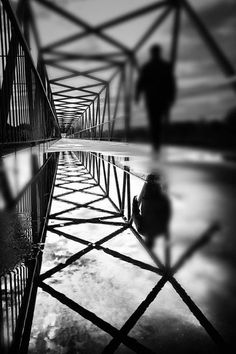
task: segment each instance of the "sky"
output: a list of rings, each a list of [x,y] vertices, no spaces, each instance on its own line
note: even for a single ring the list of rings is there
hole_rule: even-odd
[[[223,119],[230,108],[236,106],[235,96],[223,74],[221,69],[186,14],[181,13],[181,25],[176,72],[178,91],[178,99],[172,114],[173,121],[178,120],[213,119]],[[188,0],[200,17],[236,69],[236,47],[235,43],[236,27],[236,0]],[[93,26],[100,24],[111,19],[155,2],[154,0],[71,0],[50,0],[70,13],[82,19]],[[46,46],[60,39],[79,32],[84,29],[55,14],[43,6],[37,4],[32,0],[33,9],[35,13],[42,46]],[[156,10],[135,20],[107,29],[104,33],[121,42],[131,49],[155,19],[160,12]],[[94,53],[115,52],[119,51],[113,46],[106,43],[94,35],[89,35],[80,41],[72,42],[55,49],[68,53]],[[168,59],[173,18],[170,14],[165,22],[150,38],[137,54],[137,59],[140,66],[148,59],[148,52],[150,45],[157,42],[163,44],[163,55]],[[74,62],[68,63],[71,67],[82,70],[89,67],[88,62]],[[49,76],[54,77],[64,72],[48,66]],[[83,86],[86,79],[80,79],[80,82]],[[45,55],[45,59],[51,57]]]

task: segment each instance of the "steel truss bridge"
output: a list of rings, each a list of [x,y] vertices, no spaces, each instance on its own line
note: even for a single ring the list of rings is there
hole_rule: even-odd
[[[121,167],[114,157],[96,152],[77,151],[72,153],[56,152],[51,153],[49,147],[61,138],[61,133],[71,138],[114,141],[117,137],[116,130],[123,130],[122,141],[129,140],[132,113],[133,78],[138,69],[137,53],[155,31],[173,14],[173,22],[170,49],[170,59],[174,70],[177,59],[181,19],[183,12],[188,17],[226,77],[228,85],[235,91],[235,70],[206,27],[187,0],[171,0],[157,1],[95,26],[91,25],[75,14],[70,13],[55,1],[43,0],[19,0],[14,9],[8,0],[1,0],[0,14],[0,72],[1,88],[0,95],[1,117],[0,136],[1,142],[0,177],[1,217],[4,233],[18,234],[18,220],[24,223],[24,236],[33,247],[33,256],[19,261],[10,269],[1,269],[1,300],[0,305],[1,327],[1,353],[23,353],[27,352],[38,286],[113,337],[103,353],[114,352],[121,343],[135,352],[141,353],[152,352],[146,347],[128,334],[167,282],[170,283],[180,297],[216,345],[219,351],[225,352],[227,347],[224,339],[176,279],[175,274],[196,251],[205,244],[217,229],[217,225],[211,225],[174,265],[171,261],[171,251],[167,239],[164,262],[146,247],[144,242],[132,223],[132,179],[143,180],[133,174],[128,167]],[[102,251],[115,258],[154,273],[159,277],[155,286],[123,326],[118,329],[47,284],[44,280],[94,249]],[[47,222],[52,219],[60,224],[60,213],[50,214],[50,207],[54,199],[63,199],[79,190],[68,186],[73,169],[83,182],[100,188],[100,194],[94,193],[94,198],[107,199],[116,210],[107,217],[90,219],[89,223],[101,223],[119,227],[117,231],[94,242],[81,239],[60,231],[64,237],[84,245],[84,249],[41,275],[42,251],[48,230],[57,233],[57,224],[52,225]],[[46,46],[41,46],[37,25],[32,9],[32,3],[38,3],[46,9],[78,26],[78,33],[64,37]],[[107,30],[148,14],[156,11],[157,16],[132,49],[106,32]],[[122,234],[129,228],[155,264],[155,267],[106,247],[107,241]],[[81,52],[67,53],[66,46],[70,43],[79,43],[91,34],[114,48],[114,52],[85,54]],[[21,167],[27,171],[27,179],[22,183],[16,173],[11,175],[7,166],[25,161]],[[86,60],[94,65],[87,70],[80,70],[69,64]],[[88,219],[68,218],[67,222],[72,224],[87,223]],[[57,69],[58,77],[50,78],[47,71],[51,68]],[[64,189],[60,195],[53,196],[54,186]],[[72,209],[79,209],[82,205],[67,201]],[[105,80],[98,74],[104,71],[112,74]],[[33,58],[32,41],[37,49],[37,59]],[[116,80],[115,95],[111,95],[111,85]],[[93,194],[89,187],[85,187],[82,192]],[[116,192],[115,199],[111,192],[111,183]],[[91,201],[82,206],[93,208]],[[26,154],[25,160],[21,160],[22,153]]]

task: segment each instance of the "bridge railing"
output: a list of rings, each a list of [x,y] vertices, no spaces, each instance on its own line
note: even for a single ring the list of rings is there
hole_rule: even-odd
[[[60,132],[50,90],[50,86],[44,81],[35,67],[28,47],[23,35],[19,24],[8,0],[1,0],[0,5],[0,72],[1,88],[0,95],[1,115],[0,138],[3,150],[9,148],[10,146],[33,142],[38,143],[42,141],[59,138]]]
[[[24,339],[28,330],[28,323],[31,319],[36,294],[34,281],[39,272],[40,264],[40,247],[43,242],[54,182],[57,160],[57,154],[48,154],[47,147],[61,136],[54,105],[50,86],[45,69],[39,59],[35,66],[26,38],[23,24],[12,8],[8,0],[0,0],[0,123],[0,237],[1,241],[0,254],[0,353],[11,353],[26,352],[23,346],[28,344]],[[26,3],[24,0],[18,3]]]

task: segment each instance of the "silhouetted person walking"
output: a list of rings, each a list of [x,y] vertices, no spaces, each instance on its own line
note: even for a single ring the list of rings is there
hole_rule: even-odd
[[[151,47],[151,57],[148,63],[143,66],[136,87],[136,102],[139,102],[140,94],[144,92],[149,121],[150,136],[154,149],[159,150],[161,142],[161,137],[163,120],[167,118],[169,110],[175,99],[176,90],[175,85],[175,81],[170,63],[164,60],[161,55],[161,48],[158,44]]]

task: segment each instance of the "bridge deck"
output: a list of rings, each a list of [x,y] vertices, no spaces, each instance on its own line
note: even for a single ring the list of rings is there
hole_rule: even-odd
[[[121,142],[105,141],[94,140],[76,139],[72,139],[67,138],[63,139],[60,139],[47,150],[51,152],[62,151],[87,151],[100,152],[104,154],[120,155],[127,156],[132,156],[147,155],[151,150],[150,146],[146,144],[145,145]]]
[[[92,177],[73,152],[61,153],[60,157],[43,257],[43,261],[31,335],[29,353],[60,352],[73,352],[100,353],[106,348],[107,352],[128,353],[133,352],[147,352],[180,353],[188,351],[194,353],[215,353],[215,346],[199,322],[199,314],[190,305],[189,299],[178,283],[174,286],[163,278],[155,261],[127,226],[101,188]],[[218,253],[225,245],[225,237],[230,239],[230,235],[226,233],[217,240],[212,247],[198,250],[192,259],[180,269],[176,278],[207,316],[210,322],[204,316],[202,324],[208,331],[212,323],[229,338],[233,338],[232,320],[221,323],[222,302],[228,302],[229,309],[225,309],[225,316],[229,319],[236,307],[236,302],[232,300],[232,295],[226,291],[227,274],[232,274],[232,268],[230,264],[225,265]],[[220,215],[220,205],[218,212],[215,204],[209,211],[209,199],[212,195],[207,192],[211,183],[204,186],[202,193],[202,205],[199,205],[199,188],[192,179],[191,171],[175,167],[170,187],[173,192],[173,204],[172,238],[173,244],[172,250],[173,262],[178,261],[186,250],[210,224],[212,215]],[[164,240],[160,238],[154,252],[163,264]],[[141,181],[137,182],[133,179],[130,184],[137,190],[141,188]],[[221,215],[221,221],[227,223],[227,215]],[[59,149],[61,141],[54,145],[53,149]],[[213,335],[214,341],[220,341],[217,336]],[[190,189],[195,195],[189,196]]]

